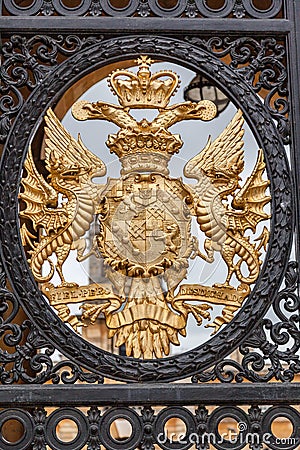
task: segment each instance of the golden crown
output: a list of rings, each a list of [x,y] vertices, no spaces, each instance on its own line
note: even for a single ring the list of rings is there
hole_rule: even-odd
[[[117,69],[110,75],[108,83],[113,93],[117,95],[119,99],[119,103],[124,107],[133,108],[147,108],[156,109],[165,108],[168,104],[172,95],[175,93],[180,83],[178,75],[172,71],[164,70],[157,72],[152,75],[149,68],[153,61],[146,56],[141,56],[137,61],[139,68],[137,74],[127,70]]]
[[[183,144],[178,134],[171,134],[168,130],[162,129],[153,130],[149,125],[142,133],[138,130],[124,129],[115,134],[109,134],[106,144],[109,148],[111,153],[115,153],[119,157],[135,153],[156,153],[165,154],[169,159],[173,154],[178,153]],[[147,120],[144,119],[142,122]]]

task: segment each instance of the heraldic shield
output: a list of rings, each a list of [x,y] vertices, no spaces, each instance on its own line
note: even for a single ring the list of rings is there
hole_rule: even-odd
[[[257,150],[256,162],[249,177],[244,181],[241,176],[244,168],[244,121],[241,111],[237,112],[221,134],[213,141],[209,136],[206,146],[184,165],[183,174],[194,181],[190,184],[170,176],[168,165],[170,158],[180,150],[183,144],[179,134],[173,134],[169,129],[176,123],[187,120],[212,121],[218,112],[212,101],[186,102],[169,105],[171,98],[178,88],[179,76],[168,69],[151,74],[151,60],[143,55],[138,60],[138,72],[120,69],[114,70],[108,78],[109,86],[118,99],[118,105],[101,101],[89,102],[83,99],[73,104],[72,113],[77,121],[102,120],[114,123],[120,130],[115,134],[109,134],[106,144],[110,151],[119,157],[122,168],[119,178],[108,178],[105,184],[96,183],[95,177],[105,177],[107,169],[103,161],[87,149],[80,136],[75,140],[50,108],[45,115],[45,171],[39,171],[30,148],[25,162],[20,199],[21,234],[31,271],[42,292],[61,320],[69,324],[80,335],[83,326],[93,325],[100,316],[105,318],[109,338],[114,338],[116,347],[125,346],[127,356],[149,359],[169,355],[171,346],[180,344],[179,338],[186,336],[187,322],[190,316],[194,317],[198,325],[208,327],[214,335],[238,313],[259,275],[262,262],[262,249],[266,249],[270,233],[266,226],[257,229],[259,223],[271,218],[265,207],[270,201],[262,149]],[[82,261],[94,255],[104,263],[106,282],[81,286],[76,280],[66,280],[63,267],[73,249],[77,252],[77,261]],[[211,265],[218,253],[228,268],[225,278],[212,286],[184,283],[191,261],[199,258]],[[130,113],[130,109],[157,110],[157,114],[152,121],[144,118],[139,121]],[[95,219],[99,227],[92,237],[91,246],[87,246],[87,235]],[[203,237],[202,244],[192,233],[193,217]],[[71,315],[70,304],[80,304],[81,316]],[[221,315],[213,312],[216,305],[222,306]],[[61,281],[56,286],[53,280],[55,273]]]

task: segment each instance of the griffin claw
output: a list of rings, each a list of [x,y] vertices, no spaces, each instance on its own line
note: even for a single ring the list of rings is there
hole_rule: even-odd
[[[214,323],[207,324],[203,327],[208,328],[214,328],[214,330],[211,334],[211,335],[215,335],[223,324],[224,323],[217,324],[219,323],[212,322]]]
[[[199,305],[195,305],[185,304],[185,307],[187,311],[193,315],[196,320],[198,325],[202,325],[202,318],[209,320],[211,320],[211,318],[210,314],[208,310],[213,308],[209,305],[205,304]]]
[[[268,229],[264,226],[263,230],[260,236],[254,240],[259,242],[259,244],[256,249],[258,251],[263,247],[265,251],[266,251],[268,240],[269,242],[269,236],[270,234]]]
[[[100,314],[100,313],[105,311],[105,310],[111,304],[108,302],[105,303],[100,305],[90,304],[87,303],[80,306],[81,307],[79,308],[83,310],[82,317],[84,319],[89,319],[92,324],[95,323],[96,320]]]

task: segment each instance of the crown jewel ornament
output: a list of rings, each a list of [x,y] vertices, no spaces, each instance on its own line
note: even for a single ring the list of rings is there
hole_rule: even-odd
[[[181,120],[196,119],[207,121],[212,120],[216,115],[217,111],[216,106],[210,101],[204,100],[198,103],[188,102],[168,106],[171,97],[178,87],[179,81],[178,75],[171,71],[165,70],[157,72],[152,75],[149,68],[152,61],[146,56],[141,56],[137,61],[139,65],[137,74],[128,70],[116,70],[108,77],[108,83],[114,93],[118,98],[120,106],[100,101],[91,103],[83,100],[74,104],[72,108],[73,116],[79,120],[99,119],[111,121],[120,127],[120,131],[116,134],[110,134],[106,143],[111,152],[116,154],[120,158],[122,165],[122,174],[128,173],[134,164],[135,170],[143,171],[159,170],[168,175],[168,161],[173,154],[178,153],[183,144],[178,134],[171,133],[168,128]],[[145,118],[140,121],[135,120],[129,111],[134,108],[151,109],[158,109],[159,113],[155,119],[150,122]]]
[[[112,92],[118,96],[120,104],[124,107],[131,108],[149,108],[154,109],[165,108],[168,104],[171,98],[177,90],[179,85],[179,78],[174,72],[165,70],[157,72],[152,75],[149,68],[153,61],[146,56],[141,56],[137,61],[139,68],[137,74],[127,70],[116,70],[110,75],[109,82]]]

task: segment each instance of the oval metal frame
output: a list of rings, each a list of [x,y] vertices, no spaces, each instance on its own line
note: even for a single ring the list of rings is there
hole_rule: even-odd
[[[225,0],[223,5],[219,8],[212,8],[207,5],[205,0],[195,0],[196,4],[197,7],[200,13],[201,14],[205,17],[213,18],[214,17],[218,17],[222,18],[228,16],[232,11],[235,4],[234,0]]]
[[[105,13],[109,15],[115,16],[116,15],[124,17],[125,16],[129,16],[133,15],[136,11],[139,5],[139,1],[137,0],[130,0],[127,6],[121,7],[115,7],[111,4],[110,0],[100,0],[100,5]]]
[[[0,445],[2,450],[12,450],[17,448],[19,450],[26,450],[32,442],[32,440],[34,425],[33,419],[29,413],[20,409],[11,409],[9,410],[5,410],[0,412]],[[15,420],[22,424],[23,428],[23,434],[18,441],[14,442],[10,442],[5,439],[2,434],[2,427],[8,420]]]
[[[37,14],[40,10],[43,4],[43,0],[33,0],[31,5],[22,7],[22,6],[17,5],[14,0],[8,1],[9,0],[4,0],[4,5],[8,12],[14,15],[33,15]]]
[[[187,450],[193,446],[196,442],[191,439],[197,436],[197,427],[196,422],[193,415],[187,408],[183,407],[167,407],[159,412],[155,419],[154,426],[154,433],[157,445],[164,450]],[[185,425],[186,429],[185,436],[181,439],[172,441],[168,438],[166,433],[165,426],[168,421],[173,418],[180,419]]]
[[[0,236],[2,236],[2,256],[8,278],[23,308],[45,337],[60,351],[75,362],[91,371],[120,381],[157,382],[178,380],[196,374],[210,367],[233,351],[253,329],[270,305],[279,288],[284,275],[292,242],[293,216],[292,181],[284,148],[274,123],[265,107],[250,85],[245,82],[240,75],[210,53],[185,41],[157,36],[125,36],[107,40],[79,52],[59,65],[37,86],[23,106],[10,132],[3,153],[1,168],[0,199]],[[28,266],[20,239],[18,197],[21,173],[29,142],[42,122],[47,109],[58,101],[69,87],[79,79],[94,70],[117,61],[136,58],[139,54],[146,54],[155,59],[160,59],[180,64],[196,72],[200,71],[215,82],[242,111],[259,144],[264,150],[268,173],[271,181],[272,209],[271,234],[267,253],[260,276],[249,297],[231,323],[202,345],[178,356],[154,360],[143,360],[115,355],[95,347],[79,336],[59,319],[46,302],[39,290]]]
[[[217,450],[242,450],[246,446],[247,442],[247,435],[251,430],[249,421],[247,415],[241,408],[234,406],[228,407],[221,407],[213,411],[208,420],[208,435],[215,435],[216,440],[213,444]],[[229,418],[233,419],[237,422],[238,426],[239,433],[234,440],[231,441],[220,435],[218,427],[221,421]]]
[[[253,0],[244,0],[243,4],[246,11],[249,15],[255,18],[262,19],[266,19],[271,18],[277,15],[280,11],[283,6],[282,1],[283,0],[272,0],[272,3],[269,8],[260,10],[253,4]]]
[[[143,431],[143,427],[141,419],[139,415],[132,409],[124,407],[122,408],[115,407],[110,409],[104,413],[99,424],[99,438],[101,442],[104,447],[110,450],[121,450],[125,448],[128,450],[133,450],[137,448],[140,444],[142,439]],[[114,421],[120,419],[128,421],[130,423],[132,431],[130,436],[124,440],[118,441],[112,436],[110,431],[110,427]]]
[[[62,0],[52,0],[53,6],[58,14],[63,15],[72,15],[76,16],[81,15],[87,13],[91,5],[91,0],[81,0],[80,4],[74,7],[67,7],[67,6],[63,4]]]
[[[187,6],[187,0],[177,0],[177,3],[173,7],[167,8],[160,6],[158,0],[148,0],[148,3],[150,8],[153,13],[160,17],[177,17],[184,13],[185,10]]]
[[[57,409],[50,414],[46,421],[45,427],[47,431],[46,436],[46,440],[48,445],[54,450],[80,450],[86,443],[88,439],[88,422],[84,414],[80,410],[71,408],[61,408]],[[60,421],[66,420],[67,419],[73,421],[77,426],[77,434],[73,440],[65,442],[61,440],[57,435],[56,428]]]
[[[279,408],[275,406],[268,409],[264,414],[262,420],[262,430],[264,435],[268,437],[268,442],[263,442],[266,444],[273,450],[292,450],[299,446],[300,440],[299,434],[300,422],[300,415],[298,411],[294,408],[290,406],[282,406]],[[272,425],[274,420],[279,417],[285,417],[290,421],[293,426],[293,430],[291,435],[286,438],[281,438],[278,443],[278,437],[273,435],[272,429]]]

